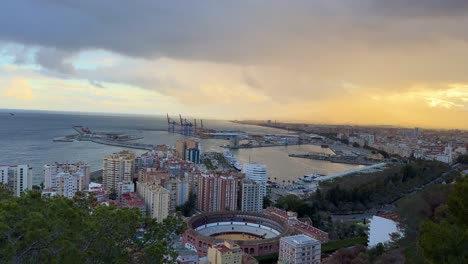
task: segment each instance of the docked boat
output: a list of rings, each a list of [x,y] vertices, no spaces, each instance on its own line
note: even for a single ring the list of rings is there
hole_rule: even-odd
[[[228,161],[230,165],[234,167],[236,169],[240,171],[242,170],[242,164],[239,162],[237,160],[233,155],[228,149],[225,149],[223,152],[223,154],[224,158]]]
[[[306,174],[302,180],[305,182],[312,182],[314,179],[325,176],[325,175],[317,173],[313,173],[308,175],[307,176]]]

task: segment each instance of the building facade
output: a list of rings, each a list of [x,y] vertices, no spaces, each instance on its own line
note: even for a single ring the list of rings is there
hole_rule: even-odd
[[[54,181],[56,188],[45,189],[48,190],[56,190],[57,195],[60,195],[69,198],[73,198],[78,191],[87,190],[84,188],[85,182],[85,177],[83,173],[79,172],[72,173],[68,172],[60,172],[54,176]]]
[[[198,175],[197,209],[208,212],[227,210],[232,211],[237,211],[238,184],[239,178],[234,175],[224,175],[204,174]]]
[[[263,199],[261,191],[261,186],[252,180],[244,179],[241,183],[241,197],[240,210],[247,212],[261,212],[263,208]]]
[[[44,165],[44,189],[53,189],[57,188],[57,176],[59,173],[82,174],[83,176],[82,188],[84,188],[80,190],[84,190],[89,187],[90,177],[91,172],[90,165],[82,162],[76,163],[59,163]]]
[[[181,206],[186,202],[187,202],[189,197],[188,182],[184,180],[180,179],[172,179],[164,183],[163,187],[171,192],[170,198],[170,202],[169,211],[171,212],[175,212],[176,208],[176,207]]]
[[[190,148],[186,150],[185,156],[185,160],[190,161],[196,164],[199,164],[200,162],[200,150],[197,148]]]
[[[301,234],[293,236],[283,237],[280,240],[279,259],[279,263],[286,264],[316,264],[320,263],[321,259],[321,245],[319,241],[306,235]]]
[[[214,245],[208,248],[208,254],[207,256],[210,264],[242,264],[242,250],[238,245],[229,243],[225,241],[223,244]]]
[[[138,193],[142,198],[145,202],[147,215],[153,218],[157,219],[158,222],[162,222],[169,214],[170,191],[157,184],[151,183],[145,183],[137,182],[137,189]]]
[[[124,181],[118,183],[117,194],[117,198],[122,204],[122,195],[135,192],[135,184],[131,181]]]
[[[199,143],[196,141],[192,139],[180,139],[182,140],[177,140],[175,145],[176,155],[177,158],[184,160],[186,159],[186,153],[187,149],[199,149]]]
[[[20,196],[24,191],[32,189],[32,168],[28,165],[20,165],[4,166],[0,165],[0,175],[1,183],[5,184],[12,193],[16,196]]]
[[[103,181],[104,189],[110,192],[117,192],[119,182],[127,181],[132,181],[134,176],[135,164],[135,153],[127,151],[123,151],[105,157],[103,163]]]
[[[258,184],[260,185],[261,191],[261,196],[264,197],[266,196],[267,170],[267,169],[266,165],[258,164],[244,164],[243,167],[243,172],[246,176],[246,178],[254,181]]]

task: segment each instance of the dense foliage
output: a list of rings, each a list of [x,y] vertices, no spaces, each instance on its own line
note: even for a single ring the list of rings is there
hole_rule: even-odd
[[[421,225],[421,235],[420,244],[425,259],[427,263],[468,263],[468,178],[464,177],[459,179],[449,195],[447,206],[443,206],[439,208],[438,213],[434,216],[432,220],[426,221]]]
[[[463,164],[468,164],[468,155],[461,155],[457,158],[457,162]]]
[[[448,170],[448,166],[440,162],[426,161],[416,161],[409,164],[401,165],[395,165],[380,172],[363,175],[353,175],[337,179],[333,182],[327,182],[321,185],[323,192],[317,195],[316,200],[320,200],[320,209],[335,213],[341,213],[358,212],[384,205],[391,203],[412,192],[440,178]]]
[[[79,198],[74,200],[61,197],[45,198],[38,192],[30,192],[19,197],[13,197],[0,187],[0,263],[127,263],[131,262],[146,263],[170,263],[176,255],[171,245],[176,234],[181,234],[184,229],[184,223],[181,219],[170,217],[161,224],[152,219],[142,217],[138,209],[119,208],[114,206],[102,206],[96,205],[92,198]]]

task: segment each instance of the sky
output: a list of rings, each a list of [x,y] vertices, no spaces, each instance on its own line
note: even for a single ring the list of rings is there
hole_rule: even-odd
[[[125,0],[3,0],[0,6],[0,108],[148,114],[153,115],[180,114],[203,118],[232,119],[268,119],[281,121],[337,124],[386,125],[468,129],[468,8],[468,0],[290,0],[251,0],[227,1],[205,0],[174,0],[168,1],[146,0],[131,1]]]

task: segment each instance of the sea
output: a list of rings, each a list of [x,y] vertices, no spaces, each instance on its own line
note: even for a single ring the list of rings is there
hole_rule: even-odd
[[[79,125],[87,127],[94,131],[123,133],[142,136],[144,138],[135,142],[151,144],[161,144],[174,145],[176,141],[184,136],[167,132],[167,116],[157,115],[103,114],[93,113],[57,112],[18,110],[0,110],[0,165],[30,164],[33,169],[33,184],[40,184],[43,180],[43,165],[58,162],[75,162],[82,161],[88,163],[93,171],[102,169],[102,160],[104,156],[123,150],[125,148],[104,145],[86,141],[66,142],[52,142],[55,137],[76,134],[72,126]],[[322,152],[326,153],[331,151],[314,145],[299,145],[297,146],[290,146],[255,148],[234,150],[232,152],[239,162],[244,163],[250,162],[267,165],[268,177],[272,180],[278,182],[291,182],[311,173],[329,174],[336,173],[359,167],[355,165],[332,163],[331,162],[288,157],[288,154],[297,153]],[[244,131],[249,133],[264,134],[285,133],[284,130],[252,125],[244,125],[221,120],[203,120],[204,127],[226,131]],[[216,151],[221,152],[228,141],[219,139],[200,139],[202,152],[209,151]],[[139,155],[146,151],[132,149]]]

